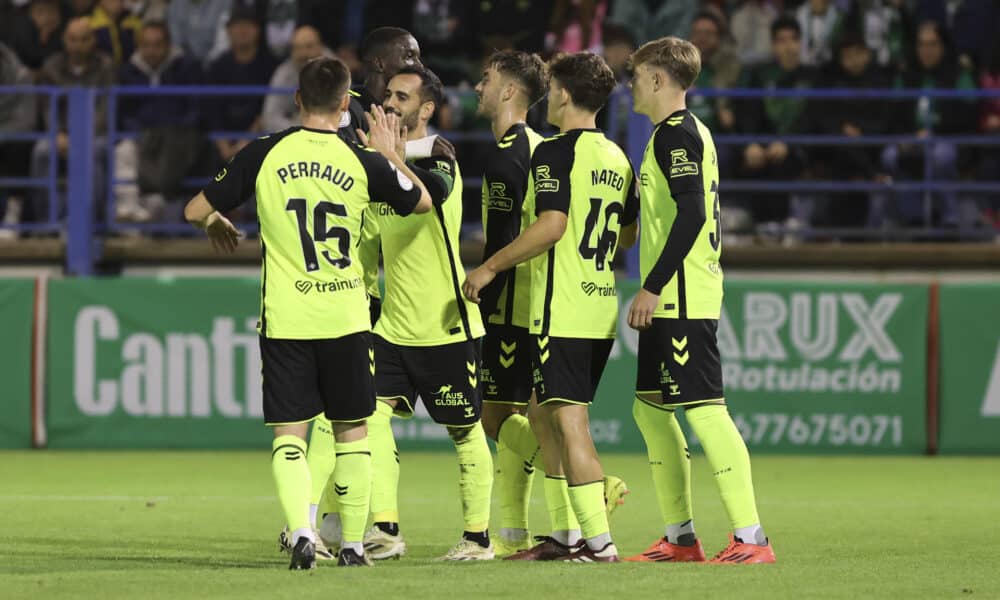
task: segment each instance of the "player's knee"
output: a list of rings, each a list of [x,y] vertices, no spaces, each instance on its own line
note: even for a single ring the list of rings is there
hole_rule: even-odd
[[[445,428],[455,444],[463,443],[469,435],[471,428],[467,427],[449,427],[451,426]]]
[[[498,441],[499,432],[504,422],[511,416],[519,412],[516,407],[511,406],[499,405],[491,403],[483,403],[482,424],[486,435],[494,441]]]

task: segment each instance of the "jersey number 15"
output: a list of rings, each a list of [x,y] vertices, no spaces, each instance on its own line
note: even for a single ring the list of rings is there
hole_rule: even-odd
[[[300,198],[293,198],[288,200],[285,211],[293,211],[296,217],[306,272],[312,272],[320,269],[315,243],[324,243],[331,239],[337,239],[340,258],[331,257],[329,250],[323,250],[322,255],[329,264],[340,269],[348,268],[352,262],[349,255],[351,236],[350,231],[344,227],[334,226],[327,228],[327,215],[346,217],[347,211],[345,206],[327,201],[321,201],[313,208],[313,232],[308,231],[307,210],[307,200]]]

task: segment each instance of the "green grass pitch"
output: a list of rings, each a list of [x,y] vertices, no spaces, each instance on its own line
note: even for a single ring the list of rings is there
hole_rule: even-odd
[[[97,452],[11,451],[0,453],[0,598],[374,598],[672,598],[1000,598],[1000,458],[873,458],[755,457],[754,470],[761,517],[780,561],[775,565],[591,565],[510,563],[443,564],[430,561],[458,540],[462,527],[454,457],[449,454],[402,453],[401,523],[410,551],[403,560],[380,563],[373,569],[338,569],[325,564],[311,573],[288,573],[286,555],[278,554],[276,540],[282,521],[273,493],[267,452]],[[633,491],[612,519],[612,532],[622,553],[635,553],[661,534],[661,528],[645,459],[637,455],[609,455],[602,457],[607,471],[624,477]],[[697,456],[693,465],[696,526],[709,554],[725,545],[728,526],[705,460]],[[536,478],[531,520],[536,534],[547,530],[540,476]]]

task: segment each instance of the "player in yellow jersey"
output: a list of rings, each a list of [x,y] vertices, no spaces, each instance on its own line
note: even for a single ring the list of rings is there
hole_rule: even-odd
[[[724,563],[775,562],[774,553],[760,525],[754,494],[749,457],[745,443],[728,413],[724,398],[721,364],[716,335],[723,294],[723,278],[720,261],[722,246],[717,155],[710,131],[686,108],[685,96],[702,68],[698,50],[689,42],[669,36],[643,45],[632,57],[634,72],[632,83],[635,111],[649,116],[656,128],[645,149],[640,176],[641,215],[640,260],[643,284],[629,310],[629,325],[639,331],[637,383],[633,414],[646,443],[656,492],[665,526],[665,535],[644,552],[627,560],[645,562],[705,561],[705,556],[692,524],[690,461],[686,440],[673,412],[682,407],[708,458],[733,529],[731,543],[712,560]]]
[[[338,564],[350,567],[369,564],[362,545],[371,488],[371,464],[366,421],[374,410],[373,343],[361,265],[352,254],[361,226],[361,215],[372,199],[388,202],[399,215],[430,210],[431,195],[398,154],[402,146],[396,117],[380,111],[370,118],[369,149],[343,141],[336,133],[348,102],[349,70],[339,59],[317,58],[303,66],[296,98],[303,125],[251,141],[185,209],[185,219],[206,231],[214,247],[228,253],[236,249],[237,229],[222,215],[255,195],[262,248],[260,335],[265,422],[274,430],[272,467],[279,498],[292,538],[291,569],[309,569],[315,565],[315,536],[309,513],[311,486],[306,439],[310,422],[323,413],[332,423],[337,461],[334,477],[342,498],[343,536]]]
[[[386,111],[398,115],[407,138],[406,153],[412,169],[427,187],[434,202],[433,213],[412,219],[402,218],[387,207],[380,207],[376,218],[382,241],[385,276],[385,293],[382,313],[375,326],[376,394],[378,400],[376,413],[369,423],[373,439],[378,436],[382,443],[372,445],[374,472],[372,500],[373,527],[365,537],[365,546],[377,559],[398,556],[406,549],[399,531],[397,497],[399,465],[390,425],[391,415],[410,416],[419,395],[432,419],[445,426],[454,443],[460,467],[459,484],[465,528],[460,542],[441,558],[445,560],[488,560],[495,556],[488,532],[493,463],[480,419],[481,399],[479,388],[480,340],[484,331],[478,307],[462,297],[460,285],[462,270],[457,239],[462,220],[462,177],[454,156],[438,135],[429,135],[427,123],[445,100],[443,85],[434,73],[420,67],[401,69],[389,82],[383,104]]]
[[[557,57],[550,65],[548,121],[561,129],[559,134],[538,144],[530,162],[534,203],[532,222],[518,237],[469,274],[463,289],[468,298],[479,302],[481,292],[498,274],[530,260],[531,280],[529,327],[533,355],[535,403],[531,406],[530,421],[542,449],[547,503],[553,523],[553,535],[540,538],[540,544],[510,558],[532,560],[567,560],[581,562],[616,562],[619,558],[609,530],[604,497],[604,475],[588,429],[588,411],[614,341],[618,309],[612,262],[622,224],[634,223],[636,210],[632,167],[623,151],[595,127],[596,116],[615,86],[613,72],[599,56],[586,52]],[[578,523],[583,540],[569,538],[570,523]]]

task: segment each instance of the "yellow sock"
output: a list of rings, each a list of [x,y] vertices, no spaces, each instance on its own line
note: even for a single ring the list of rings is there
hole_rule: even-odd
[[[547,508],[549,513],[553,532],[580,530],[580,525],[572,508],[568,492],[568,487],[565,477],[558,477],[546,475],[544,482],[544,488]]]
[[[493,468],[491,455],[482,424],[478,422],[455,442],[460,472],[459,482],[466,532],[482,532],[488,529],[490,514],[490,503],[493,480]]]
[[[528,530],[528,513],[534,470],[530,463],[525,462],[519,455],[499,441],[497,442],[496,467],[494,476],[499,506],[501,535],[505,529]]]
[[[280,503],[284,513],[289,530],[293,532],[307,528],[312,529],[309,520],[309,501],[311,489],[310,472],[306,463],[307,443],[302,439],[293,435],[284,435],[274,439],[272,446],[272,470]]]
[[[654,407],[636,398],[633,405],[633,416],[645,440],[655,491],[665,526],[692,520],[691,494],[690,457],[685,438],[673,411]]]
[[[573,511],[579,524],[582,535],[588,541],[599,536],[609,534],[609,528],[604,496],[604,482],[602,480],[584,484],[568,486],[568,494]]]
[[[723,503],[734,529],[755,525],[759,523],[753,487],[749,454],[743,439],[731,418],[726,407],[721,405],[709,405],[686,410],[686,417],[694,432],[698,437],[713,471]]]
[[[539,444],[527,418],[519,414],[512,414],[503,421],[497,435],[497,440],[517,455],[524,461],[532,465],[534,464],[539,454]]]
[[[333,473],[336,461],[335,442],[330,421],[321,415],[315,419],[311,431],[306,458],[310,473],[311,480],[310,519],[315,527],[317,514],[313,514],[314,507],[320,505],[324,491]]]
[[[374,522],[399,523],[398,501],[399,465],[399,456],[391,426],[393,410],[389,404],[378,401],[375,412],[368,420],[368,440],[371,451],[373,476],[371,502],[371,510]]]
[[[372,460],[367,438],[356,441],[336,444],[336,467],[334,475],[334,491],[339,499],[340,513],[343,530],[342,539],[344,543],[362,542],[368,517],[372,485]]]

